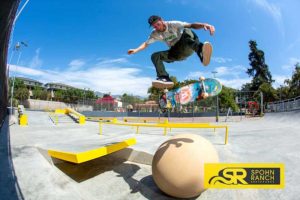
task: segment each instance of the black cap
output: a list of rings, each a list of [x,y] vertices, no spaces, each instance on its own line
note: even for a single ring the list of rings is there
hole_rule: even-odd
[[[148,22],[151,27],[152,25],[152,24],[156,22],[156,21],[161,19],[161,17],[156,15],[153,15],[149,17]]]

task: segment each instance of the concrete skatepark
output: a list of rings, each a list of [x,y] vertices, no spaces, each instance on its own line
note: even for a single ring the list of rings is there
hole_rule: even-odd
[[[263,118],[246,118],[230,120],[226,123],[229,127],[229,137],[228,144],[224,145],[224,131],[218,128],[215,133],[212,129],[173,129],[165,137],[161,128],[141,127],[137,135],[136,130],[131,127],[108,125],[103,125],[103,134],[99,135],[99,123],[88,121],[83,126],[63,117],[56,126],[51,120],[47,112],[35,111],[27,111],[28,117],[28,126],[21,127],[16,123],[16,119],[12,116],[4,122],[1,131],[1,167],[4,171],[0,185],[1,196],[5,199],[118,199],[175,199],[161,192],[154,182],[151,173],[151,163],[152,157],[159,145],[172,136],[181,133],[192,133],[201,135],[214,145],[219,155],[221,163],[283,163],[285,167],[285,189],[208,189],[195,199],[298,199],[299,180],[300,176],[297,170],[300,163],[299,153],[299,119],[300,115],[299,111],[277,113],[267,113]],[[56,149],[64,151],[79,152],[99,147],[109,143],[120,141],[130,138],[136,138],[137,144],[120,151],[80,164],[75,164],[50,157],[47,153],[47,149]],[[225,120],[221,118],[219,123]],[[199,122],[204,122],[199,118]]]
[[[268,113],[262,118],[235,118],[225,123],[229,126],[229,137],[228,144],[224,145],[224,131],[219,129],[215,132],[211,129],[174,129],[165,136],[160,128],[140,128],[138,135],[133,127],[103,125],[103,134],[99,135],[99,122],[88,122],[84,125],[79,125],[67,117],[59,117],[59,123],[55,124],[47,112],[35,111],[27,111],[28,117],[28,126],[19,127],[17,116],[6,116],[8,87],[7,86],[7,55],[10,33],[20,0],[5,0],[0,8],[1,18],[0,49],[2,58],[0,62],[0,84],[1,88],[0,109],[1,128],[0,139],[0,197],[7,200],[14,199],[92,199],[175,199],[161,192],[154,182],[151,172],[151,163],[152,157],[159,145],[172,136],[182,133],[194,133],[202,136],[211,142],[218,152],[221,163],[283,163],[285,167],[285,189],[208,189],[199,196],[192,199],[277,199],[289,200],[294,199],[299,199],[300,176],[298,170],[300,164],[299,149],[299,111],[275,113]],[[52,149],[75,152],[85,151],[134,137],[138,143],[120,151],[80,164],[76,164],[52,158],[48,155],[47,150]],[[214,118],[197,118],[194,122],[212,122]],[[224,123],[225,119],[220,118],[220,123]]]

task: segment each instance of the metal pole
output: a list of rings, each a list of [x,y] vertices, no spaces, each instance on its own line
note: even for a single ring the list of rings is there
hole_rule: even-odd
[[[217,94],[216,101],[217,101],[216,104],[217,108],[216,106],[216,122],[219,122],[219,101],[218,96]]]
[[[17,13],[12,26],[11,33],[10,42],[8,43],[10,43],[8,49],[9,48],[10,48],[11,45],[10,44],[12,44],[13,43],[14,29],[16,22],[23,10],[26,6],[29,1],[30,0],[26,0],[26,1],[23,5],[19,12]]]
[[[263,107],[264,109],[263,102],[264,104],[263,99],[263,92],[260,92],[261,98],[261,110],[260,114],[262,117],[263,113]]]
[[[13,102],[14,88],[15,81],[16,75],[14,76],[12,82],[13,80],[11,91],[11,109],[13,109]],[[19,51],[19,54],[16,66],[16,68],[18,64],[21,56],[21,51],[18,50],[20,50],[20,46],[18,46],[17,51]]]
[[[218,94],[216,97],[216,122],[219,122],[219,105]],[[216,75],[217,71],[212,71],[214,78],[216,78]]]

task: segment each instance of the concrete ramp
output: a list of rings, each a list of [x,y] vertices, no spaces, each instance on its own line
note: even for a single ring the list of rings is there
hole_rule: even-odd
[[[296,111],[285,112],[267,113],[265,115],[264,119],[265,121],[278,122],[293,124],[299,124],[300,118],[300,110],[296,110]]]

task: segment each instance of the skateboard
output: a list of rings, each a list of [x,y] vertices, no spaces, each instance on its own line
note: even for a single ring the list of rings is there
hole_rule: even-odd
[[[165,90],[163,95],[161,96],[159,101],[159,105],[162,110],[168,109],[168,107],[174,107],[177,105],[184,105],[198,100],[205,99],[205,98],[218,95],[222,90],[222,84],[216,79],[210,78],[204,79],[206,78],[202,77],[201,76],[200,81],[169,91]]]

